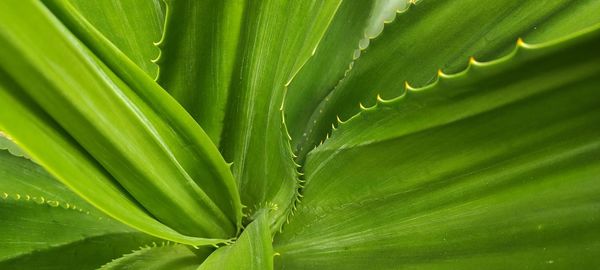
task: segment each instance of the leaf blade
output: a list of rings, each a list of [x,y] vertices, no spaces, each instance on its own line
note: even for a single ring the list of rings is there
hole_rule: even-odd
[[[313,136],[306,137],[302,143],[304,151],[298,155],[302,157],[330,133],[332,124],[336,124],[336,117],[345,120],[360,111],[360,106],[373,106],[378,95],[385,99],[396,97],[401,94],[398,90],[407,82],[416,87],[424,85],[434,79],[438,69],[450,73],[464,69],[468,63],[467,59],[472,56],[480,60],[494,59],[509,53],[515,40],[520,38],[537,43],[553,40],[593,26],[599,23],[597,16],[591,15],[600,11],[600,5],[595,1],[551,1],[545,2],[497,1],[490,5],[481,1],[463,0],[459,1],[420,1],[409,9],[399,14],[394,22],[386,26],[382,34],[370,42],[369,46],[354,63],[352,68],[344,78],[314,110],[305,127],[305,131]]]
[[[161,245],[147,246],[133,252],[125,255],[103,266],[98,270],[110,270],[127,269],[132,270],[137,269],[158,270],[162,269],[167,270],[194,270],[201,264],[205,257],[209,255],[211,250],[207,248],[205,254],[199,255],[191,251],[188,247],[181,245],[172,245],[163,242]]]
[[[145,1],[93,1],[69,0],[76,10],[92,24],[109,40],[151,77],[154,78],[158,75],[158,67],[151,61],[159,56],[160,51],[153,43],[159,40],[161,35],[164,22],[164,14],[159,0]],[[51,5],[56,5],[56,0],[44,0]]]
[[[256,219],[251,223],[248,226],[234,244],[219,248],[210,255],[197,270],[205,270],[220,269],[229,270],[240,269],[257,270],[261,269],[269,270],[273,270],[273,258],[274,254],[271,242],[271,236],[268,218],[266,210],[261,210],[257,215]]]
[[[5,114],[2,124],[7,131],[24,145],[41,164],[51,167],[53,173],[87,198],[92,198],[93,203],[101,209],[110,204],[113,210],[123,207],[112,202],[105,204],[114,198],[123,198],[131,209],[139,207],[138,202],[146,208],[133,211],[142,214],[134,218],[150,218],[144,211],[150,211],[163,221],[187,234],[227,238],[235,233],[240,214],[236,214],[236,197],[230,188],[223,189],[229,195],[213,194],[221,204],[217,205],[202,189],[227,184],[227,167],[224,161],[209,156],[217,150],[202,132],[197,134],[175,133],[172,119],[178,116],[164,112],[159,116],[152,103],[148,104],[79,43],[38,3],[22,3],[6,8],[7,16],[2,16],[7,27],[2,33],[3,38],[8,41],[8,47],[2,56],[8,66],[5,82],[9,86],[2,91]],[[65,158],[78,166],[90,161],[93,167],[83,171],[83,175],[91,173],[95,179],[82,181],[80,169],[68,164],[62,164],[54,158]],[[30,25],[20,25],[17,17],[9,11],[19,10],[39,15]],[[62,146],[49,150],[40,145],[58,143],[67,149],[84,148],[84,153],[79,149],[69,152],[85,157],[78,159],[57,152]],[[27,133],[43,126],[54,135],[40,139]],[[99,185],[111,190],[112,197],[85,188],[91,186]],[[131,221],[132,215],[121,211],[106,211],[123,219]],[[45,26],[45,35],[32,35],[33,24],[38,29]],[[29,127],[18,120],[25,117],[38,122]],[[120,194],[125,189],[137,199],[132,205],[131,198]],[[63,63],[62,69],[51,69],[52,63]],[[223,240],[198,240],[203,243],[215,243]],[[142,222],[137,224],[139,228],[150,228]],[[41,48],[39,44],[51,44],[54,46]],[[89,160],[88,152],[99,161]],[[168,112],[178,111],[179,107],[172,107]],[[188,215],[189,219],[179,219],[182,214]],[[187,130],[200,129],[191,125]],[[149,80],[146,75],[138,78]],[[111,174],[107,180],[107,171]]]
[[[307,179],[303,200],[288,227],[275,239],[275,249],[282,254],[279,264],[285,267],[311,266],[326,269],[375,267],[379,269],[393,269],[401,265],[408,268],[457,269],[477,269],[482,262],[495,270],[510,267],[544,269],[550,266],[567,268],[575,265],[590,267],[598,262],[592,251],[600,245],[600,236],[597,232],[599,208],[597,175],[600,171],[596,157],[600,152],[600,131],[595,124],[600,123],[599,96],[600,55],[594,52],[600,41],[600,30],[594,29],[571,39],[536,45],[519,42],[516,50],[508,56],[488,63],[473,62],[466,71],[450,75],[441,74],[437,82],[420,89],[409,88],[404,95],[390,101],[380,101],[376,107],[368,108],[339,127],[329,140],[310,154],[305,168]]]
[[[204,129],[216,145],[219,145],[222,132],[230,85],[233,79],[233,72],[235,68],[239,35],[246,5],[244,1],[168,1],[168,23],[163,37],[160,44],[162,51],[159,64],[161,70],[157,81],[164,88],[185,108]]]
[[[156,238],[140,233],[117,222],[99,212],[46,173],[41,167],[24,158],[13,156],[6,151],[0,151],[0,211],[1,215],[0,226],[4,236],[0,240],[0,267],[8,269],[63,269],[75,267],[82,269],[92,269],[117,256],[128,249],[157,240]]]

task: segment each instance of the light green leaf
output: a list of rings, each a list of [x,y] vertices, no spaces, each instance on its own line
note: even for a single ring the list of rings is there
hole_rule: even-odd
[[[235,270],[239,269],[252,270],[268,270],[273,269],[273,258],[274,254],[271,242],[271,235],[266,210],[262,210],[257,213],[256,219],[251,223],[248,226],[234,244],[219,248],[209,256],[197,270]]]
[[[210,253],[213,250],[209,248],[204,248],[200,256],[190,250],[190,248],[183,245],[164,243],[152,246],[146,246],[111,262],[101,267],[99,270],[180,270],[195,270]]]
[[[292,159],[291,150],[283,122],[281,109],[286,85],[313,53],[335,13],[341,1],[294,0],[290,1],[267,0],[269,1],[248,1],[240,32],[238,52],[237,68],[234,72],[234,81],[231,86],[222,139],[221,149],[226,160],[233,162],[232,171],[238,182],[243,205],[248,206],[250,214],[261,208],[275,209],[270,214],[275,217],[272,228],[276,230],[286,217],[286,212],[294,198],[297,185],[296,166]]]
[[[49,175],[40,167],[29,160],[11,155],[6,151],[0,149],[0,221],[0,230],[2,234],[0,241],[0,269],[93,269],[116,257],[130,249],[157,240],[152,237],[136,231],[100,213]]]
[[[236,224],[240,226],[242,213],[239,195],[237,187],[229,169],[222,165],[225,161],[214,144],[207,140],[208,135],[180,105],[154,81],[145,76],[143,72],[86,20],[70,5],[63,1],[54,1],[49,7],[68,27],[72,31],[95,53],[102,59],[104,63],[130,87],[142,99],[155,111],[160,113],[162,120],[168,122],[170,133],[186,134],[180,138],[182,140],[177,147],[185,147],[183,151],[178,154],[185,155],[196,162],[180,163],[184,168],[192,172],[197,171],[204,171],[198,165],[199,161],[212,163],[217,175],[222,179],[223,183],[201,180],[202,177],[194,178],[195,183],[201,186],[212,200],[217,201],[219,205],[229,204],[233,208]],[[229,196],[220,196],[225,190]],[[167,134],[168,137],[174,134]]]
[[[12,154],[13,155],[26,158],[29,158],[23,150],[9,138],[5,134],[0,131],[0,150],[6,150]]]
[[[159,60],[160,72],[158,81],[196,120],[211,138],[215,144],[219,145],[228,98],[229,90],[232,80],[232,74],[237,63],[237,49],[241,23],[244,17],[245,1],[229,0],[200,1],[192,0],[167,1],[168,18],[165,33],[159,46],[163,49]]]
[[[521,37],[526,41],[536,43],[553,40],[586,28],[600,22],[600,2],[593,0],[572,1],[568,0],[523,1],[519,0],[488,1],[471,0],[440,0],[436,1],[422,1],[399,14],[394,22],[386,26],[380,36],[370,42],[369,46],[353,64],[351,69],[340,83],[318,104],[312,105],[311,116],[304,124],[308,138],[301,145],[304,150],[298,154],[301,158],[317,144],[331,131],[331,125],[336,122],[336,115],[344,121],[359,111],[360,107],[359,103],[367,107],[375,104],[376,96],[391,98],[398,96],[405,82],[409,82],[412,86],[422,86],[433,80],[439,68],[449,73],[464,69],[468,63],[467,59],[472,56],[479,60],[491,60],[509,53],[515,40]]]
[[[67,4],[71,3],[79,13],[125,54],[151,77],[154,78],[158,75],[158,66],[151,61],[159,57],[160,50],[153,44],[160,39],[164,22],[164,16],[160,0],[104,0],[100,1],[78,0],[42,0],[46,3],[61,1],[61,4]]]
[[[393,100],[379,101],[375,107],[366,109],[340,126],[324,144],[309,154],[305,168],[307,182],[303,193],[304,197],[289,224],[275,240],[275,250],[281,253],[279,264],[285,268],[346,269],[482,269],[548,269],[590,269],[600,263],[597,251],[600,247],[600,194],[598,157],[600,152],[600,54],[595,53],[600,44],[600,28],[572,39],[531,46],[520,41],[509,55],[492,62],[472,62],[467,70],[451,75],[441,74],[435,83],[425,87],[405,89],[403,95]]]
[[[57,180],[53,178],[42,168],[31,161],[21,157],[14,155],[7,151],[0,150],[0,194],[3,198],[9,196],[2,193],[10,194],[13,199],[17,194],[28,202],[27,195],[29,195],[29,200],[33,199],[33,195],[39,197],[37,201],[48,201],[46,200],[68,202],[72,204],[78,205],[99,216],[98,211],[78,196]]]
[[[38,2],[19,2],[2,8],[0,19],[5,27],[0,35],[6,47],[0,54],[6,74],[2,76],[0,125],[25,148],[32,157],[87,200],[113,217],[141,230],[166,239],[191,244],[213,244],[224,240],[204,238],[229,238],[235,234],[241,215],[239,200],[232,177],[223,159],[218,157],[217,149],[197,125],[183,128],[178,105],[168,110],[160,110],[159,104],[167,104],[173,100],[158,99],[162,91],[159,87],[134,91],[84,47]],[[151,218],[145,210],[165,224],[187,236],[175,233]],[[32,14],[28,24],[22,24],[19,14]],[[150,79],[143,74],[137,77],[142,82]],[[153,102],[148,101],[154,92]],[[61,69],[54,65],[61,62]]]

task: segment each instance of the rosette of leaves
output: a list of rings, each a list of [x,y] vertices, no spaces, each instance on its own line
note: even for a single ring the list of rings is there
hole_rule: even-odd
[[[556,269],[592,269],[600,266],[600,23],[600,0],[496,0],[353,1],[331,0],[252,1],[158,0],[95,1],[79,0],[5,0],[0,2],[0,217],[0,269]]]

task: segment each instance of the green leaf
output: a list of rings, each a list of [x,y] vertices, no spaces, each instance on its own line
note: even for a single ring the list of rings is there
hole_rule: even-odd
[[[173,103],[173,100],[158,99],[162,91],[158,86],[134,91],[83,46],[38,2],[22,2],[4,7],[0,19],[5,27],[0,35],[6,46],[0,53],[4,73],[1,81],[4,85],[0,92],[0,125],[25,148],[32,157],[87,200],[113,217],[141,230],[166,239],[191,244],[214,244],[224,240],[204,238],[228,238],[235,235],[241,216],[239,200],[232,177],[227,166],[206,134],[192,121],[181,120],[182,108],[177,106],[166,110],[159,110],[163,104]],[[26,24],[22,24],[20,14],[30,14],[32,19]],[[179,234],[158,223],[145,210],[163,223],[183,234]],[[138,79],[143,82],[150,80],[146,75],[139,75]],[[55,68],[55,63],[62,63],[60,69]],[[190,122],[196,126],[181,127]]]
[[[269,213],[276,218],[271,227],[276,230],[286,217],[286,210],[290,207],[295,195],[297,184],[296,166],[292,159],[291,150],[283,122],[281,109],[286,85],[313,53],[335,13],[341,1],[296,0],[292,1],[268,0],[270,1],[248,1],[240,32],[237,65],[234,75],[235,80],[230,89],[228,107],[222,138],[221,150],[226,160],[233,162],[232,171],[238,182],[243,204],[249,207],[250,215],[260,208],[278,209]]]
[[[167,2],[168,15],[165,33],[159,46],[163,49],[159,60],[160,72],[158,81],[194,118],[200,124],[216,145],[219,145],[227,103],[230,86],[232,82],[232,74],[237,63],[237,48],[241,25],[244,15],[245,1],[212,1],[179,0]]]
[[[69,202],[81,206],[89,211],[96,213],[97,211],[90,205],[57,180],[52,177],[42,168],[31,161],[22,157],[14,155],[8,151],[0,150],[0,165],[2,169],[0,171],[0,194],[3,197],[9,197],[1,193],[13,194],[10,197],[15,197],[17,193],[27,201],[26,195],[29,195],[29,200],[33,199],[32,195],[39,197],[37,201],[48,200]]]
[[[13,155],[26,158],[29,158],[23,150],[9,138],[3,133],[0,130],[0,150],[6,150],[12,154]]]
[[[217,148],[207,139],[208,135],[180,105],[154,81],[145,76],[144,72],[140,69],[88,22],[70,5],[63,1],[53,1],[49,7],[53,13],[58,14],[63,23],[72,31],[95,53],[102,59],[104,63],[128,85],[142,99],[170,125],[169,133],[173,132],[186,135],[181,137],[181,141],[177,147],[183,146],[186,150],[178,154],[187,154],[194,162],[180,163],[184,168],[192,172],[204,169],[197,166],[199,161],[212,163],[217,170],[216,172],[224,183],[205,181],[199,178],[194,178],[195,183],[206,189],[209,197],[220,205],[230,204],[234,213],[236,224],[240,227],[242,212],[238,190],[230,170],[223,165],[224,161]],[[220,196],[223,191],[227,192],[229,196]]]
[[[517,47],[507,56],[491,62],[472,62],[466,70],[452,75],[443,74],[432,84],[422,88],[408,88],[396,99],[379,102],[341,125],[325,143],[309,154],[305,168],[307,181],[302,200],[289,224],[275,240],[275,250],[281,253],[279,264],[282,268],[349,269],[395,269],[399,268],[440,269],[505,269],[592,268],[600,263],[597,252],[600,247],[600,194],[598,157],[600,153],[600,56],[596,51],[600,44],[600,27],[590,32],[570,39],[536,45],[526,44],[519,40]]]
[[[510,0],[499,1],[461,0],[440,0],[436,1],[423,1],[398,15],[395,21],[385,27],[382,34],[370,42],[369,46],[353,64],[352,68],[340,82],[320,104],[307,104],[311,115],[303,124],[307,136],[301,144],[304,150],[298,154],[302,158],[331,131],[331,125],[336,122],[336,116],[345,120],[358,112],[360,103],[367,107],[375,104],[377,94],[384,98],[392,98],[400,95],[399,91],[407,81],[414,86],[421,86],[431,81],[439,69],[451,73],[464,69],[468,63],[467,59],[472,56],[479,60],[491,60],[509,53],[515,40],[521,37],[527,42],[538,43],[555,39],[578,31],[599,23],[600,2],[593,0],[572,1],[568,0],[544,1],[532,1]]]
[[[158,74],[158,66],[151,61],[159,57],[160,50],[153,44],[160,39],[164,22],[164,15],[161,6],[160,0],[107,0],[99,1],[77,0],[43,0],[45,3],[61,1],[65,4],[71,3],[79,13],[134,62],[147,73],[150,77],[155,78]]]
[[[262,210],[256,213],[257,217],[244,231],[234,244],[219,248],[209,256],[197,270],[235,270],[239,269],[254,270],[268,270],[273,269],[273,258],[274,254],[271,242],[271,235],[266,210]]]
[[[285,111],[286,123],[294,143],[293,147],[295,151],[303,136],[308,136],[304,129],[311,115],[312,111],[335,85],[344,74],[358,49],[359,41],[364,38],[369,24],[374,24],[379,12],[385,8],[377,5],[384,1],[343,1],[340,6],[317,49],[314,56],[310,58],[291,82],[287,90]],[[379,22],[383,25],[383,19]]]
[[[101,267],[99,270],[133,270],[137,269],[144,270],[195,270],[210,253],[213,249],[205,248],[201,251],[204,253],[200,256],[190,250],[190,248],[183,245],[176,244],[174,245],[163,242],[161,245],[146,246],[111,262]]]
[[[3,236],[0,240],[0,269],[93,269],[116,257],[130,249],[156,240],[156,239],[127,227],[100,213],[45,172],[41,167],[26,159],[14,156],[5,151],[0,150],[0,229]]]

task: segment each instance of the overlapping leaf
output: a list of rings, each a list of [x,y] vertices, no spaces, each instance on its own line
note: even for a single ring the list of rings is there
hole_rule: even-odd
[[[137,270],[195,270],[210,253],[213,249],[209,248],[203,248],[201,252],[194,253],[190,248],[183,245],[175,245],[164,242],[160,244],[155,243],[151,246],[145,246],[131,253],[125,255],[103,266],[98,270]]]
[[[447,72],[453,72],[464,69],[468,63],[467,59],[472,56],[481,60],[491,60],[510,52],[515,39],[521,37],[532,42],[548,41],[580,30],[599,22],[600,3],[594,0],[572,1],[567,0],[555,1],[524,1],[516,0],[496,1],[462,0],[456,1],[440,0],[438,1],[423,1],[404,12],[399,14],[394,22],[386,26],[381,35],[377,37],[352,65],[352,69],[345,76],[320,103],[305,104],[312,109],[312,115],[303,123],[295,123],[295,125],[304,125],[305,136],[301,137],[302,142],[295,142],[304,150],[299,154],[301,158],[325,137],[331,130],[331,125],[336,122],[336,115],[345,120],[358,112],[360,103],[367,107],[373,105],[378,94],[385,99],[399,96],[399,90],[407,80],[412,86],[421,86],[431,81],[439,68]]]
[[[279,264],[282,268],[355,269],[375,268],[380,269],[480,269],[484,264],[487,269],[592,268],[599,263],[596,252],[600,246],[600,194],[598,157],[600,152],[600,56],[596,50],[600,44],[600,28],[582,36],[549,44],[529,45],[519,41],[515,50],[506,57],[487,63],[472,62],[465,71],[452,75],[441,74],[436,82],[424,88],[405,88],[402,96],[392,100],[380,100],[375,107],[366,109],[333,132],[332,137],[310,154],[305,167],[307,181],[302,202],[290,223],[276,239],[275,250],[281,253]]]
[[[268,216],[265,210],[260,210],[254,220],[244,231],[234,244],[230,246],[221,247],[211,254],[197,270],[211,270],[215,269],[228,270],[235,270],[239,269],[252,270],[273,270],[273,256],[275,256],[271,242],[271,234],[269,226]]]
[[[161,70],[158,81],[170,94],[178,100],[203,128],[211,138],[215,144],[219,145],[227,103],[229,96],[229,89],[233,79],[232,74],[237,62],[237,48],[241,24],[244,17],[245,1],[218,0],[212,1],[178,0],[176,1],[167,1],[168,19],[164,35],[159,45],[162,50],[159,61]]]
[[[225,124],[222,134],[221,147],[224,158],[233,162],[232,171],[238,183],[243,203],[249,207],[248,213],[254,213],[257,209],[266,208],[275,209],[270,214],[276,218],[272,225],[276,230],[285,219],[287,210],[294,198],[297,184],[296,179],[296,169],[283,122],[281,109],[286,85],[313,53],[337,9],[341,1],[247,1],[240,33],[234,80],[229,91],[228,109],[225,118]]]
[[[160,39],[164,22],[164,12],[161,6],[161,0],[151,0],[147,1],[131,0],[109,0],[105,1],[71,0],[42,0],[46,3],[53,5],[60,4],[67,5],[72,4],[75,9],[84,17],[109,40],[150,76],[154,79],[158,73],[158,67],[151,61],[159,57],[159,50],[153,43]]]
[[[285,114],[287,127],[293,140],[293,147],[296,151],[302,138],[312,131],[304,131],[305,124],[311,116],[314,104],[318,104],[338,82],[348,68],[353,59],[357,56],[360,40],[367,40],[367,32],[384,23],[382,15],[391,12],[394,16],[399,3],[392,2],[408,3],[406,0],[379,0],[377,1],[344,1],[340,6],[328,29],[313,56],[292,80],[287,90],[285,106]]]
[[[192,244],[216,243],[223,240],[209,240],[203,238],[228,238],[235,234],[241,215],[239,199],[232,177],[225,163],[206,135],[178,106],[167,106],[175,103],[139,69],[117,52],[112,60],[124,59],[124,70],[134,70],[124,76],[126,82],[132,79],[126,75],[135,74],[139,83],[153,85],[142,89],[136,85],[128,86],[74,38],[39,2],[5,3],[2,19],[4,28],[0,34],[5,43],[5,48],[0,55],[2,59],[1,126],[40,162],[61,180],[93,204],[116,218],[137,228],[167,239]],[[91,31],[88,37],[97,38],[100,45],[110,49],[112,45]],[[162,222],[188,236],[181,235],[153,220],[146,210]],[[29,24],[21,24],[20,13],[32,14]]]
[[[6,151],[0,149],[0,222],[0,230],[2,234],[0,241],[0,269],[63,269],[67,268],[94,269],[129,250],[156,240],[152,237],[139,232],[120,223],[99,212],[46,173],[43,169],[29,160],[11,155]]]

